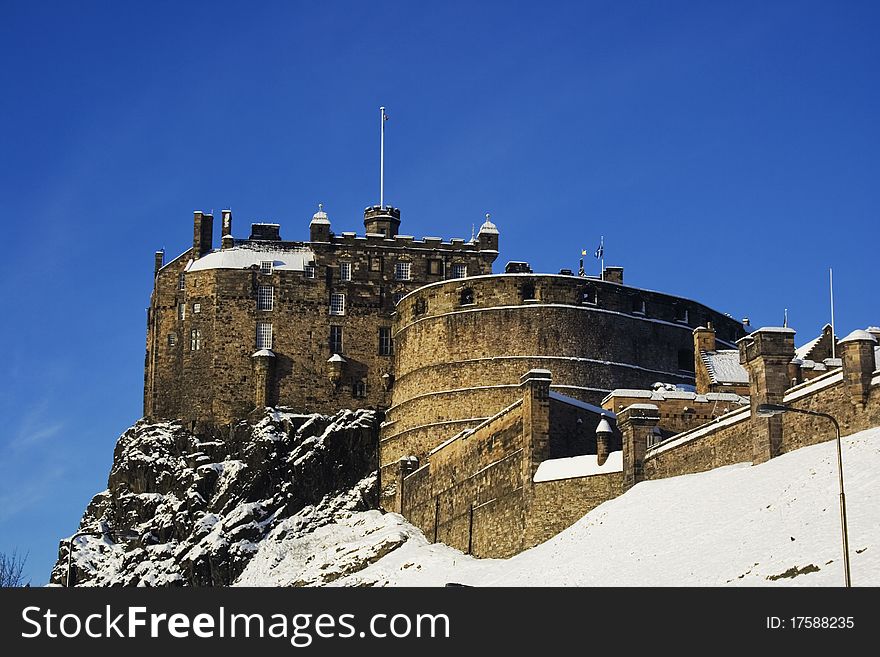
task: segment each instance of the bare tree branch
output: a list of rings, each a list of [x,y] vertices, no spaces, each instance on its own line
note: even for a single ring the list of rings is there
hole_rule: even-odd
[[[23,573],[25,564],[27,560],[27,554],[21,555],[14,550],[11,555],[0,553],[0,588],[11,587],[21,587],[25,585]]]

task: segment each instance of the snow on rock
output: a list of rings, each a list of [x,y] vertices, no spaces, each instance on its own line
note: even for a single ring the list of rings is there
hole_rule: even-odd
[[[342,411],[331,417],[291,413],[283,409],[269,409],[254,423],[242,422],[220,435],[196,435],[177,423],[140,421],[118,439],[106,490],[93,497],[80,524],[80,531],[96,531],[104,522],[112,529],[113,535],[78,537],[74,545],[72,579],[76,585],[114,586],[225,585],[232,583],[258,551],[260,542],[278,526],[295,517],[304,532],[337,519],[335,514],[366,510],[375,506],[375,469],[378,422],[373,411]],[[50,581],[65,582],[68,546],[64,540]]]

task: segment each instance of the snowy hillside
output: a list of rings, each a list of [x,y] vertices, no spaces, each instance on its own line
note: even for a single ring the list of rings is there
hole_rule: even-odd
[[[423,536],[399,516],[372,511],[350,514],[307,535],[284,538],[281,525],[264,539],[236,583],[240,585],[441,585],[451,581],[480,586],[503,585],[666,585],[671,586],[766,585],[840,586],[843,582],[835,446],[832,441],[790,453],[758,466],[741,464],[699,474],[641,483],[619,498],[603,504],[556,538],[508,560],[476,560],[443,545],[429,545]],[[880,508],[876,492],[880,483],[880,427],[844,438],[844,458],[853,585],[880,585]]]

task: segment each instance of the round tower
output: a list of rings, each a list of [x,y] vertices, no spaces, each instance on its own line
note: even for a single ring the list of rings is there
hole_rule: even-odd
[[[401,222],[399,209],[393,207],[376,205],[365,208],[364,215],[364,222],[366,233],[381,234],[388,238],[392,238],[398,234],[399,228]]]

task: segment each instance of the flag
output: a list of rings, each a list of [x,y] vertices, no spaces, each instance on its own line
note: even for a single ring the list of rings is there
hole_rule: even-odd
[[[595,257],[598,259],[602,258],[604,254],[604,245],[600,243],[600,246],[596,249],[595,253]]]
[[[586,249],[582,249],[582,253],[581,254],[582,256],[586,256],[587,255],[587,251]]]

